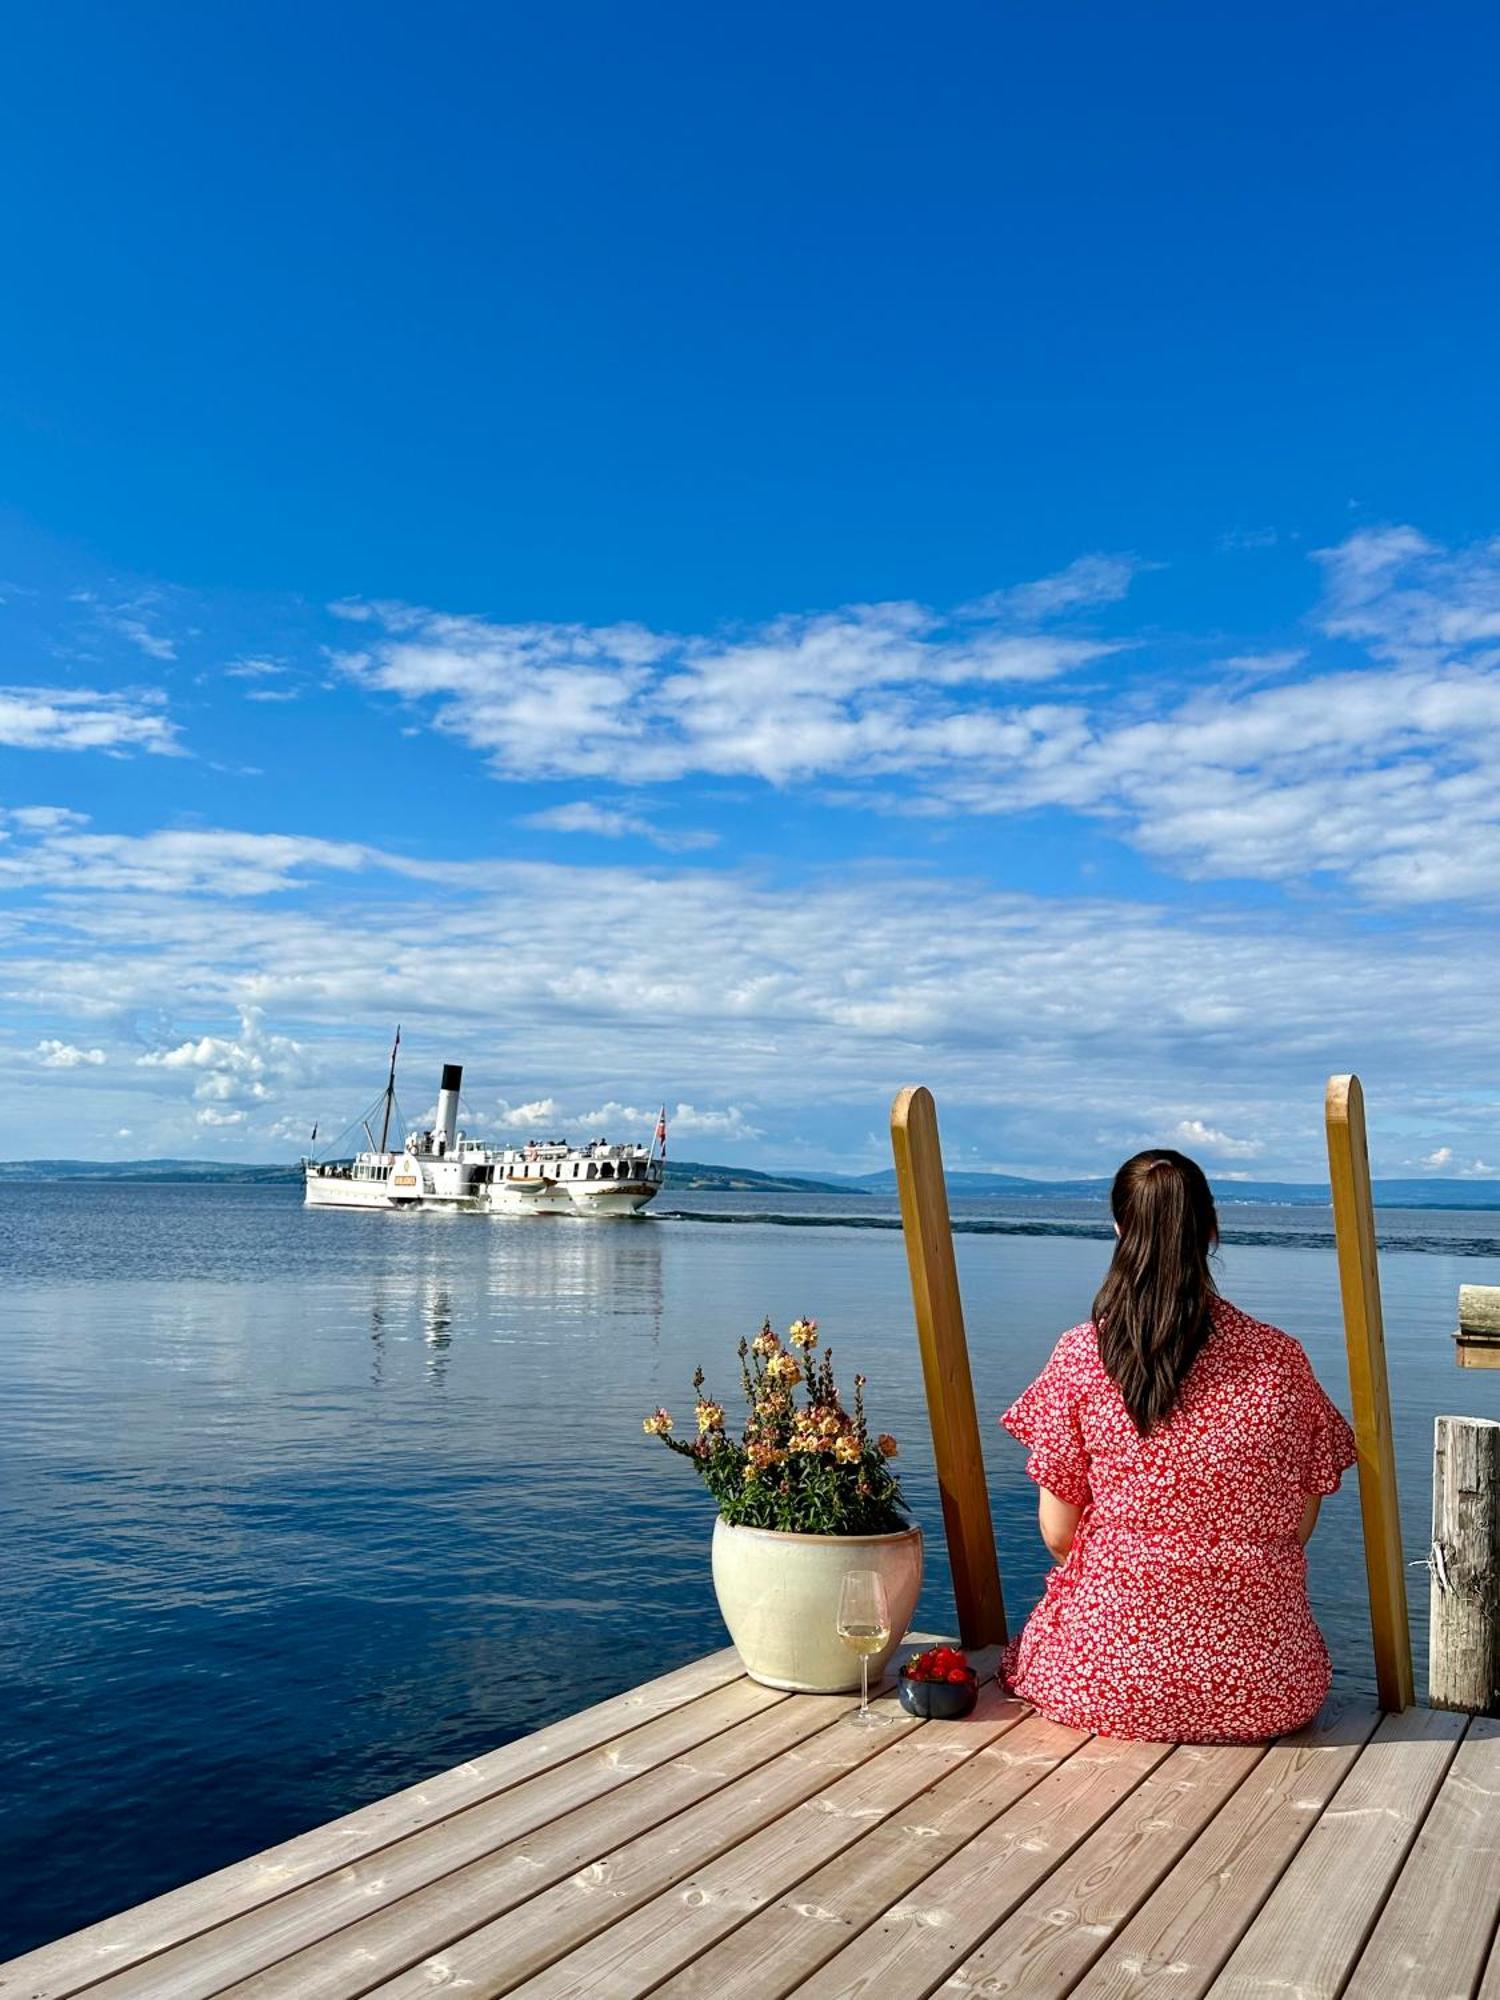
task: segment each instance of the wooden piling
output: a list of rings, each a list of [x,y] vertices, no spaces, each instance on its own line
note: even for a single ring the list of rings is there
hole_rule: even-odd
[[[1500,1715],[1500,1421],[1440,1415],[1435,1423],[1429,1672],[1429,1700],[1433,1706],[1476,1714]]]
[[[1458,1364],[1466,1368],[1500,1368],[1500,1286],[1462,1285],[1459,1289],[1459,1325],[1455,1338]]]
[[[1356,1075],[1332,1076],[1327,1085],[1325,1116],[1339,1272],[1351,1390],[1375,1669],[1380,1702],[1387,1711],[1404,1711],[1415,1696],[1378,1269],[1377,1248],[1362,1089]]]
[[[1003,1642],[1007,1636],[1002,1591],[967,1348],[935,1108],[930,1091],[911,1086],[897,1094],[891,1113],[891,1135],[935,1458],[960,1634],[965,1647],[980,1647]]]

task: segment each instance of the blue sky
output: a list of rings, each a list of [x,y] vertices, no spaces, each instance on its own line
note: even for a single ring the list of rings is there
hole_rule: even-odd
[[[367,1102],[400,1017],[415,1112],[446,1058],[465,1061],[471,1126],[488,1131],[630,1129],[668,1100],[678,1152],[805,1169],[883,1165],[885,1104],[903,1081],[933,1084],[955,1160],[1022,1171],[1104,1171],[1135,1145],[1171,1138],[1223,1174],[1318,1174],[1323,1075],[1362,1070],[1385,1172],[1498,1170],[1494,918],[1500,869],[1500,497],[1496,493],[1495,24],[1486,10],[1052,7],[480,10],[59,5],[10,24],[0,318],[0,1153],[281,1158]]]

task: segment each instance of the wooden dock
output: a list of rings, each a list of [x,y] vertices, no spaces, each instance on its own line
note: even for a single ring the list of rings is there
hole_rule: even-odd
[[[1275,1996],[1280,2000],[1500,2000],[1500,1723],[1418,1708],[1396,1716],[1336,1703],[1311,1731],[1267,1747],[1175,1747],[1105,1740],[1052,1724],[989,1684],[969,1720],[918,1724],[884,1694],[885,1729],[854,1727],[851,1697],[786,1695],[751,1682],[729,1650],[614,1698],[474,1761],[0,1968],[3,2000],[354,2000],[354,1996],[690,1996],[774,2000],[774,1996],[1081,1995],[1093,2000]]]

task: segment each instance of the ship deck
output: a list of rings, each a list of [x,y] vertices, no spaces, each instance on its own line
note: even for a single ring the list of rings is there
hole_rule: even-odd
[[[1373,1707],[1336,1701],[1310,1730],[1269,1746],[1175,1747],[1105,1740],[1054,1725],[988,1685],[975,1715],[961,1722],[914,1722],[884,1693],[885,1728],[853,1727],[851,1697],[786,1695],[752,1682],[726,1650],[1,1967],[3,2000],[208,2000],[350,2000],[362,1995],[691,1996],[773,2000],[773,1996],[1084,1995],[1094,2000],[1293,1995],[1302,2000],[1500,2000],[1500,1723],[1422,1709],[1381,1717]]]

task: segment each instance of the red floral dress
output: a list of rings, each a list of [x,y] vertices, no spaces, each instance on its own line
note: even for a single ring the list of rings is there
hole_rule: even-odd
[[[1163,1741],[1252,1741],[1299,1728],[1315,1716],[1328,1693],[1331,1662],[1307,1601],[1305,1556],[1296,1533],[1306,1497],[1333,1492],[1356,1456],[1351,1428],[1321,1388],[1299,1343],[1223,1301],[1214,1301],[1212,1329],[1167,1420],[1142,1439],[1100,1361],[1092,1322],[1064,1333],[1044,1371],[999,1421],[1029,1448],[1027,1472],[1039,1485],[1084,1510],[1069,1555],[1049,1576],[1043,1598],[1005,1655],[1001,1673],[1017,1693],[1055,1721],[1113,1736]]]

